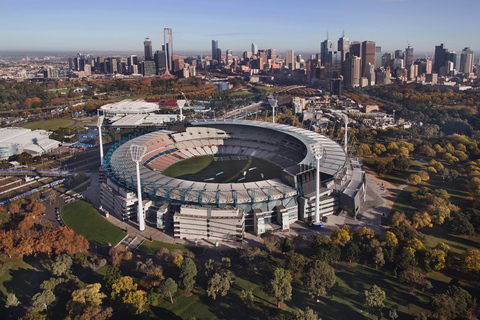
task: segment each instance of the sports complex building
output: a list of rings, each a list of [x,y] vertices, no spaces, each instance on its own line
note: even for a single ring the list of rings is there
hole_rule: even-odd
[[[137,187],[136,166],[130,155],[130,145],[146,146],[146,152],[140,162],[140,175],[144,210],[147,223],[158,228],[172,230],[176,238],[201,238],[241,240],[247,231],[259,235],[270,229],[288,230],[295,221],[311,222],[314,215],[316,183],[315,159],[310,146],[321,143],[323,147],[320,169],[319,212],[322,217],[345,210],[355,216],[364,205],[366,188],[365,174],[359,164],[349,160],[342,146],[321,134],[295,127],[280,124],[242,120],[203,120],[184,124],[177,131],[165,130],[135,134],[118,142],[109,150],[104,160],[104,176],[101,188],[101,203],[106,210],[124,220],[136,220],[137,200],[135,191]]]

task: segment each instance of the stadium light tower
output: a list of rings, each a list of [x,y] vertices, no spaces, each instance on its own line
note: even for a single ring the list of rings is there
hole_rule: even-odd
[[[104,118],[104,116],[103,115],[98,117],[97,123],[99,138],[100,156],[101,166],[103,166],[103,162],[104,158],[103,151],[102,132],[101,128]]]
[[[139,227],[140,232],[145,230],[145,221],[143,213],[142,199],[141,190],[141,182],[140,175],[139,164],[146,152],[147,147],[138,145],[130,145],[130,151],[132,159],[136,164],[137,186],[137,192],[138,204],[137,215]]]
[[[180,121],[183,121],[183,114],[182,110],[185,105],[185,102],[186,104],[187,100],[177,100],[177,106],[179,107],[180,111]]]
[[[275,108],[277,108],[278,107],[277,100],[273,98],[269,98],[268,101],[271,107],[272,107],[272,111],[273,115],[272,118],[272,122],[275,123]]]
[[[314,156],[316,160],[316,186],[315,213],[315,219],[314,224],[320,223],[319,206],[319,196],[320,174],[320,161],[323,157],[323,147],[321,143],[316,143],[318,144],[311,145],[310,149]]]

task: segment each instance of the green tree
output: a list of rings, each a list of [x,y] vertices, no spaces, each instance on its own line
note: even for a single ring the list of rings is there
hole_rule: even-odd
[[[57,276],[61,276],[66,275],[70,273],[70,269],[72,265],[72,259],[69,255],[65,254],[56,257],[55,261],[52,265],[52,271],[53,275]]]
[[[115,281],[119,279],[122,276],[121,273],[120,269],[116,266],[111,266],[106,269],[104,277],[104,280],[108,288],[112,288],[111,287]]]
[[[455,305],[455,301],[448,294],[442,293],[444,294],[437,294],[433,297],[431,302],[432,310],[432,315],[434,319],[445,320],[450,320],[455,318],[455,314],[456,310]]]
[[[477,276],[479,275],[480,269],[480,250],[472,248],[468,249],[462,254],[461,259],[461,267],[464,272],[467,273]]]
[[[285,266],[286,266],[288,270],[292,271],[294,273],[300,273],[303,271],[305,264],[305,259],[303,255],[292,251],[291,251],[286,254],[286,259]]]
[[[282,251],[285,252],[290,252],[292,250],[292,246],[290,241],[288,237],[285,237],[285,239],[282,246]]]
[[[253,294],[252,291],[248,290],[242,290],[240,294],[240,297],[244,304],[245,304],[249,307],[251,307],[254,305],[254,301],[255,299]]]
[[[332,288],[336,281],[335,271],[327,262],[318,260],[311,263],[305,276],[305,281],[306,287],[309,293],[312,298],[321,296],[321,295],[325,294],[328,289]]]
[[[11,293],[10,292],[7,296],[6,302],[5,304],[5,308],[9,308],[16,307],[20,304],[20,302],[17,298],[15,294]]]
[[[276,268],[274,272],[273,277],[270,282],[272,293],[278,302],[278,307],[286,300],[290,300],[292,295],[292,285],[291,287],[292,278],[290,274],[287,270],[280,268]]]
[[[173,300],[172,295],[173,294],[176,292],[177,292],[178,286],[172,278],[167,278],[167,279],[164,283],[161,289],[163,294],[166,295],[168,294],[170,298],[172,304],[173,304]]]
[[[197,271],[196,266],[193,260],[189,258],[185,258],[181,266],[179,278],[180,278],[180,285],[185,291],[189,292],[193,290],[195,285],[195,278],[197,274]]]
[[[385,291],[384,291],[376,285],[372,285],[374,286],[369,290],[365,290],[363,293],[364,303],[366,307],[373,309],[379,312],[380,313],[382,308],[385,306],[384,302],[386,298],[386,296]]]
[[[215,265],[215,261],[213,259],[209,259],[205,264],[205,275],[208,279],[213,273]]]
[[[294,319],[297,320],[321,320],[318,316],[311,308],[308,307],[304,310],[306,311],[301,311],[301,310],[296,312],[295,315]]]
[[[220,273],[216,273],[208,280],[207,295],[212,297],[215,301],[218,294],[225,296],[230,288],[234,281],[232,275],[230,271]]]
[[[48,290],[43,290],[43,291],[36,294],[32,297],[31,301],[31,305],[32,311],[37,311],[46,310],[48,306],[50,306],[56,299],[56,298],[52,291]]]

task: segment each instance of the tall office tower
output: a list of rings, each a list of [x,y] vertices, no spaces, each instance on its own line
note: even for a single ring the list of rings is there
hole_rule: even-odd
[[[173,44],[172,29],[170,28],[164,28],[164,37],[165,49],[164,49],[166,56],[167,69],[168,71],[172,70],[173,66],[172,64],[173,48]]]
[[[144,42],[144,50],[145,60],[153,60],[152,42],[149,38],[146,38]]]
[[[447,61],[449,61],[453,63],[453,66],[454,70],[459,71],[460,71],[460,55],[458,54],[454,51],[447,53]]]
[[[286,50],[285,64],[287,68],[291,69],[289,70],[294,70],[295,68],[295,61],[294,50],[292,49],[290,50]]]
[[[142,69],[144,77],[153,76],[156,74],[156,66],[155,61],[151,60],[148,60],[144,61],[142,65],[143,65]]]
[[[429,74],[432,73],[433,69],[433,64],[431,60],[427,58],[426,61],[425,73]]]
[[[127,63],[129,67],[134,65],[138,65],[138,57],[136,55],[132,55],[127,59]]]
[[[222,56],[221,49],[219,48],[217,48],[217,52],[216,57],[217,59],[219,64],[223,61]]]
[[[407,49],[406,47],[405,54],[405,67],[408,69],[413,63],[413,52],[414,50],[409,44]]]
[[[360,42],[355,41],[350,44],[350,56],[354,56],[361,57],[362,45]]]
[[[440,67],[445,67],[448,50],[445,48],[443,42],[440,46],[436,46],[435,49],[435,54],[433,68],[433,72],[438,74],[440,71]]]
[[[218,62],[218,59],[216,55],[217,54],[218,44],[218,40],[212,40],[212,60],[217,60]]]
[[[391,53],[388,52],[382,55],[382,67],[390,67],[391,65],[392,57],[393,57]]]
[[[381,46],[376,46],[375,57],[375,68],[378,68],[382,66],[382,55]]]
[[[330,72],[329,77],[334,78],[339,78],[342,73],[342,52],[340,51],[333,51],[331,55],[332,57],[331,68]]]
[[[403,59],[403,51],[401,50],[397,50],[394,52],[395,58],[395,59],[400,58],[398,59]]]
[[[332,41],[328,39],[328,33],[327,35],[327,39],[321,43],[321,65],[323,66],[327,65],[331,65],[332,59],[331,54],[334,50]]]
[[[368,82],[368,86],[374,86],[375,84],[375,66],[369,63],[366,66],[365,77],[366,77]]]
[[[272,63],[275,63],[277,56],[277,54],[276,49],[269,49],[268,52],[268,59],[270,59]]]
[[[371,65],[375,65],[375,61],[376,43],[373,41],[364,41],[362,44],[362,56],[361,54],[362,62],[362,76],[366,71],[366,66],[370,63]]]
[[[253,42],[251,46],[253,55],[257,55],[258,53],[258,46],[255,44]]]
[[[462,50],[461,54],[460,63],[460,72],[467,73],[472,73],[473,71],[474,52],[472,51],[470,47],[467,47]]]
[[[253,53],[251,52],[253,51],[246,51],[243,53],[243,57],[244,59],[248,59],[252,58]]]
[[[349,54],[350,48],[349,39],[345,37],[345,34],[343,33],[342,37],[338,39],[337,49],[340,53],[341,51],[341,61],[342,63],[346,60],[347,56],[348,52]]]
[[[162,75],[166,73],[167,72],[166,55],[165,51],[156,50],[154,57],[155,67],[155,73],[158,75]]]
[[[350,58],[345,61],[346,65],[345,71],[344,82],[346,86],[357,87],[361,86],[360,85],[361,71],[361,58],[356,56],[351,56]]]

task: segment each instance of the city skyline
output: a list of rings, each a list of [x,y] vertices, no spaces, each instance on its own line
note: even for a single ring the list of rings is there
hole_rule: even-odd
[[[433,51],[435,46],[444,43],[449,50],[460,52],[465,47],[470,47],[475,51],[480,51],[480,45],[476,31],[476,13],[480,7],[479,1],[467,0],[453,6],[445,0],[434,1],[392,0],[368,0],[362,1],[346,0],[341,3],[299,3],[287,6],[285,1],[270,1],[262,2],[246,1],[240,8],[234,4],[216,1],[182,3],[181,7],[171,2],[156,2],[140,1],[133,6],[126,2],[102,2],[84,1],[81,9],[74,10],[68,3],[55,0],[41,3],[31,0],[27,0],[22,6],[22,10],[18,10],[18,3],[9,0],[0,4],[0,41],[3,50],[34,51],[50,50],[67,51],[140,51],[144,40],[149,37],[152,41],[154,51],[159,50],[164,42],[164,28],[172,28],[175,41],[175,52],[190,51],[211,52],[211,39],[218,40],[221,50],[231,49],[237,55],[249,49],[253,42],[260,48],[275,48],[280,52],[290,49],[300,52],[320,52],[320,43],[324,41],[329,33],[329,37],[335,44],[345,30],[346,37],[353,41],[375,41],[383,52],[406,48],[408,43],[414,48],[416,53]],[[305,12],[319,12],[315,18],[306,16]],[[454,19],[461,19],[463,23],[448,23]]]

